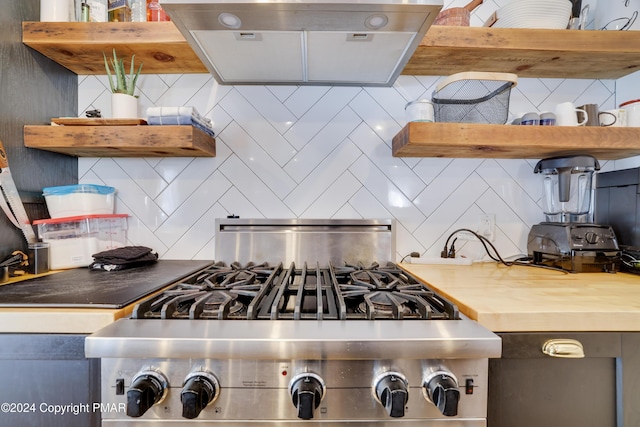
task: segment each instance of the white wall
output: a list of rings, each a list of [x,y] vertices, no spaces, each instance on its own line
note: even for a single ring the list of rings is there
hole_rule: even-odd
[[[404,104],[420,97],[430,97],[439,77],[401,76],[392,88],[265,86],[219,86],[208,74],[186,75],[143,75],[140,80],[140,113],[142,118],[148,106],[193,106],[215,122],[217,153],[216,158],[80,158],[79,167],[80,182],[111,185],[117,188],[116,212],[130,214],[128,237],[131,243],[152,247],[166,259],[214,259],[214,220],[232,213],[247,218],[396,218],[398,226],[397,259],[414,250],[426,256],[438,256],[447,237],[455,228],[476,228],[480,213],[496,214],[496,245],[504,258],[526,252],[526,236],[531,225],[544,219],[539,204],[541,189],[539,178],[532,173],[536,160],[397,158],[391,156],[391,139],[405,125]],[[616,106],[616,81],[602,80],[522,79],[511,95],[510,113],[552,110],[556,102],[573,101],[578,105],[595,102],[604,110]],[[100,108],[106,118],[110,115],[108,84],[104,76],[80,76],[79,81],[79,115],[92,108]],[[472,17],[472,25],[480,25],[502,2],[486,1]],[[479,244],[458,245],[459,254],[477,258],[483,255]],[[634,77],[625,80],[625,99],[640,98]],[[640,165],[638,158],[620,162],[602,162],[603,170]],[[468,1],[444,2],[448,7],[463,5]]]

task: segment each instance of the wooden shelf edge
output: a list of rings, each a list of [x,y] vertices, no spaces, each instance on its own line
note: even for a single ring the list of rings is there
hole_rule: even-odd
[[[142,73],[147,74],[157,74],[210,73],[172,22],[130,23],[40,22],[22,22],[22,39],[23,43],[75,73],[81,75],[105,75],[103,52],[108,54],[115,48],[120,56],[129,57],[135,53],[137,63],[144,63]]]
[[[24,128],[24,143],[26,147],[56,152],[78,157],[216,157],[215,138],[193,126],[70,126],[27,125]]]
[[[508,28],[444,26],[432,25],[419,45],[427,47],[453,47],[479,49],[497,49],[508,50],[512,49],[533,50],[558,50],[578,52],[598,53],[613,52],[619,53],[640,52],[640,47],[637,43],[637,35],[627,31],[605,31],[549,29]]]
[[[432,26],[401,74],[442,76],[470,70],[514,73],[521,77],[560,78],[616,79],[640,70],[640,46],[633,31],[597,31]],[[23,43],[79,75],[105,75],[102,52],[110,52],[114,46],[122,56],[136,55],[136,59],[144,63],[143,74],[186,73],[210,73],[172,22],[142,23],[23,22]]]
[[[402,73],[408,75],[448,75],[463,71],[486,71],[515,73],[521,77],[556,78],[615,79],[640,70],[640,46],[637,42],[637,36],[625,31],[602,31],[568,30],[491,28],[483,27],[463,27],[431,26]]]
[[[398,157],[484,158],[533,159],[580,154],[588,154],[602,160],[615,160],[640,155],[640,128],[606,127],[522,126],[452,123],[430,123],[410,122],[393,138],[392,147],[393,156]]]

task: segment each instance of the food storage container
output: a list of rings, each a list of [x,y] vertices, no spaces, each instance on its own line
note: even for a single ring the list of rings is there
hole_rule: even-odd
[[[113,249],[126,246],[127,214],[113,214],[111,215],[95,215],[37,220],[32,223],[37,226],[39,237],[45,242],[49,243],[50,268],[55,270],[89,266],[93,261],[93,254],[106,250]]]
[[[44,188],[43,193],[47,206],[51,218],[62,218],[74,216],[95,215],[106,215],[114,213],[115,190],[113,187],[89,184],[72,185]]]

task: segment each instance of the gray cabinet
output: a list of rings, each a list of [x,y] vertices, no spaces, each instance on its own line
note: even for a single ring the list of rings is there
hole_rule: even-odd
[[[100,403],[100,359],[85,359],[84,354],[84,335],[1,334],[0,339],[0,376],[2,383],[0,390],[0,401],[2,408],[0,415],[0,425],[19,427],[47,427],[54,426],[77,427],[100,427],[100,410],[94,410],[93,403]],[[64,410],[65,414],[59,413]]]
[[[500,334],[503,341],[503,358],[490,360],[489,380],[488,427],[506,427],[581,426],[616,427],[640,425],[640,333],[594,332],[590,333],[508,333]],[[546,356],[540,349],[547,340],[558,338],[576,339],[583,344],[585,358],[561,358]]]

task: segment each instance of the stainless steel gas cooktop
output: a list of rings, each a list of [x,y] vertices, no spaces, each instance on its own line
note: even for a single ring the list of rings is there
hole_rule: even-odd
[[[239,425],[267,427],[285,425],[340,427],[354,424],[380,427],[393,425],[465,427],[486,427],[488,358],[501,356],[501,338],[460,314],[456,306],[390,262],[395,252],[393,221],[333,220],[251,220],[229,219],[216,223],[216,251],[221,260],[136,305],[130,319],[122,319],[86,338],[86,357],[101,357],[102,401],[121,411],[104,411],[103,426],[147,427],[161,423],[166,427],[235,423]]]

